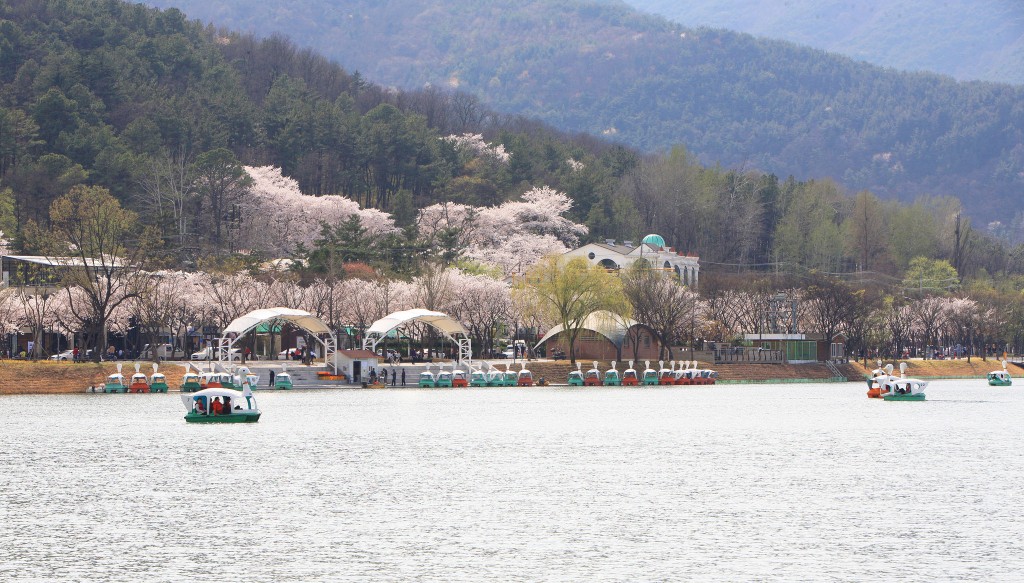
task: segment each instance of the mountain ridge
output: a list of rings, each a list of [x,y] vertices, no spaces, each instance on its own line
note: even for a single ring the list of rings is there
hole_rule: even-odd
[[[792,0],[776,3],[769,11],[758,0],[703,0],[699,2],[668,0],[608,0],[624,3],[647,13],[658,14],[683,25],[717,27],[792,42],[837,53],[885,67],[908,71],[929,71],[960,79],[1024,84],[1024,7],[1005,0],[947,0],[940,5],[924,0]]]
[[[980,82],[957,82],[950,77],[925,73],[903,73],[781,41],[770,41],[717,29],[689,29],[620,4],[552,0],[517,3],[502,1],[482,5],[464,0],[444,3],[400,0],[381,5],[363,0],[334,4],[310,0],[301,4],[241,11],[242,2],[221,2],[217,9],[221,24],[265,34],[271,30],[284,33],[380,83],[406,88],[442,86],[468,91],[499,111],[535,117],[568,132],[588,132],[651,152],[662,152],[682,144],[704,162],[807,178],[833,177],[851,190],[868,189],[888,198],[910,201],[924,194],[951,194],[964,199],[972,215],[987,221],[1002,215],[1024,184],[1024,87]],[[207,18],[202,3],[192,0],[155,0],[149,4],[181,6],[191,17]]]

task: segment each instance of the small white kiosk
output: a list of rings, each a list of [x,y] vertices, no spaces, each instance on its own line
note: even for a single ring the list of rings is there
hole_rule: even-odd
[[[339,372],[343,372],[352,383],[357,383],[369,380],[371,370],[375,370],[380,374],[379,362],[382,357],[368,350],[354,349],[342,349],[336,351],[334,361]]]

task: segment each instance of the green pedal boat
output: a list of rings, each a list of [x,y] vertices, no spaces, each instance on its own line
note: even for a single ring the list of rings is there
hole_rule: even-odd
[[[929,382],[921,380],[905,377],[906,363],[900,363],[901,377],[890,377],[886,378],[880,382],[882,399],[886,401],[923,401],[926,399],[925,390]]]
[[[187,412],[184,418],[188,423],[253,423],[259,420],[261,412],[257,407],[255,399],[249,386],[245,385],[242,390],[218,387],[205,389],[194,393],[184,393],[180,395]]]
[[[1012,379],[1007,370],[1007,363],[1003,359],[1002,364],[1003,369],[988,373],[987,377],[987,381],[990,386],[1012,386]]]

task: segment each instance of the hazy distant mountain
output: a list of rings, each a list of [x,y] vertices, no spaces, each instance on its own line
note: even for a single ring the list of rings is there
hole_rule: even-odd
[[[879,65],[901,69],[931,71],[951,75],[958,79],[1024,83],[1024,3],[1019,0],[817,0],[790,0],[771,2],[760,0],[621,0],[641,10],[661,15],[687,26],[719,27],[789,41],[835,52]]]
[[[820,51],[717,29],[691,29],[619,4],[562,0],[442,0],[312,0],[258,4],[242,0],[150,0],[152,5],[181,7],[189,16],[260,34],[281,33],[314,48],[372,81],[408,88],[432,84],[458,88],[475,94],[497,110],[531,115],[563,129],[603,135],[652,152],[683,144],[706,162],[758,169],[799,178],[834,177],[852,190],[869,189],[883,196],[911,200],[919,194],[953,194],[964,199],[975,216],[987,219],[1020,205],[1019,196],[1024,187],[1024,87],[981,83],[961,83],[933,74],[895,72]]]

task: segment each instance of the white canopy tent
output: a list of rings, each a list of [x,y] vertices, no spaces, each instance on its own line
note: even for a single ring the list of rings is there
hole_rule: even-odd
[[[621,348],[626,337],[628,330],[638,322],[629,318],[624,318],[607,311],[596,311],[587,316],[582,324],[581,329],[592,331],[604,337],[618,348]],[[535,344],[534,349],[538,348],[548,340],[564,331],[564,327],[560,324],[553,327]]]
[[[458,361],[466,361],[472,358],[471,342],[469,333],[459,321],[443,313],[424,309],[412,309],[392,313],[374,322],[367,331],[363,344],[363,348],[372,352],[376,352],[376,347],[387,335],[390,331],[412,322],[421,322],[429,325],[441,332],[455,343],[458,347]]]
[[[289,323],[310,333],[323,347],[322,353],[325,362],[331,362],[337,347],[336,338],[327,324],[307,311],[283,307],[275,307],[253,311],[232,321],[223,332],[222,337],[218,340],[217,359],[220,363],[229,361],[230,351],[238,340],[265,323],[269,323],[272,327],[275,323],[282,322]]]

